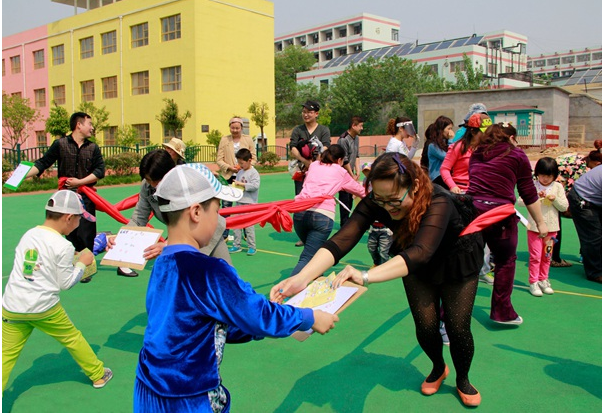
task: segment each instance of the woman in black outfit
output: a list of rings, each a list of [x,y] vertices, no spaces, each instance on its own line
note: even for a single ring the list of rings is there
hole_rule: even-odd
[[[277,284],[271,291],[271,299],[278,302],[297,293],[339,261],[357,244],[372,222],[378,220],[393,231],[393,243],[390,250],[391,260],[367,271],[361,271],[349,266],[339,273],[335,282],[336,287],[348,279],[365,287],[370,283],[383,282],[402,277],[408,301],[416,326],[416,336],[421,347],[433,364],[432,370],[422,385],[421,390],[426,396],[436,393],[449,371],[443,357],[443,345],[439,331],[440,302],[444,310],[444,319],[450,340],[450,350],[456,373],[457,391],[466,406],[478,406],[482,397],[469,381],[468,375],[474,352],[474,344],[470,326],[473,306],[477,289],[479,271],[483,262],[483,242],[480,234],[458,237],[464,225],[451,193],[432,183],[423,169],[403,155],[387,153],[375,159],[366,185],[372,185],[372,191],[357,206],[346,225],[325,244],[298,274]]]

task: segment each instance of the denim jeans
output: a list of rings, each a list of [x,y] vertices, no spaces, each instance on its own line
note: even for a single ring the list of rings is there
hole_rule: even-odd
[[[602,276],[602,207],[587,202],[582,199],[573,188],[568,195],[569,207],[577,233],[579,239],[581,254],[583,258],[583,265],[585,273],[588,279],[593,279]]]
[[[293,219],[295,232],[304,243],[304,247],[298,262],[290,275],[294,275],[301,271],[316,253],[329,237],[332,230],[334,221],[330,218],[321,213],[313,211],[305,211],[303,212],[295,213]]]
[[[389,251],[392,241],[392,231],[384,226],[383,228],[371,228],[369,231],[367,246],[369,252],[372,258],[374,265],[380,265],[389,260]]]

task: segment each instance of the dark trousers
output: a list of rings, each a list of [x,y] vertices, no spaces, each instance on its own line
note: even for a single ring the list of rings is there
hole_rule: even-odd
[[[93,252],[94,240],[96,236],[96,228],[97,230],[96,222],[91,222],[82,218],[80,221],[80,225],[74,231],[65,237],[74,245],[76,251],[81,251],[86,248]],[[94,202],[85,195],[81,194],[86,211],[95,216],[96,208]]]
[[[350,211],[353,206],[353,195],[349,193],[344,191],[339,191],[339,201],[346,206]],[[340,219],[340,226],[343,227],[343,226],[349,218],[350,212],[341,205],[339,205]]]
[[[573,188],[568,195],[569,207],[577,233],[579,239],[581,254],[583,258],[583,264],[585,273],[588,279],[593,279],[602,276],[602,206],[595,205],[582,199]]]
[[[508,321],[515,320],[518,316],[512,305],[511,297],[515,275],[517,254],[516,256],[518,241],[518,218],[515,214],[482,230],[484,240],[489,247],[493,256],[494,268],[494,283],[491,301],[490,319],[497,321]],[[479,202],[475,202],[475,206],[481,214],[499,205],[486,205]]]

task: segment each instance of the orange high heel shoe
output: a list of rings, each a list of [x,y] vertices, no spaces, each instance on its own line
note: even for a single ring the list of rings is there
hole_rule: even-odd
[[[481,396],[479,392],[477,390],[477,393],[473,395],[469,395],[462,392],[457,388],[457,391],[463,404],[466,406],[471,407],[476,407],[480,405],[481,401]]]
[[[443,381],[449,374],[449,369],[446,364],[443,374],[434,382],[430,382],[424,381],[421,386],[421,390],[422,394],[429,396],[435,394],[439,389]]]

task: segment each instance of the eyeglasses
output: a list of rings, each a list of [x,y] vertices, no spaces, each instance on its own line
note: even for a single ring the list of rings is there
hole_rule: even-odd
[[[398,200],[392,200],[386,201],[374,198],[374,192],[370,192],[369,198],[376,204],[381,207],[383,207],[386,205],[393,207],[397,207],[401,206],[402,203],[406,197],[409,192],[409,188],[408,188],[402,198]]]

